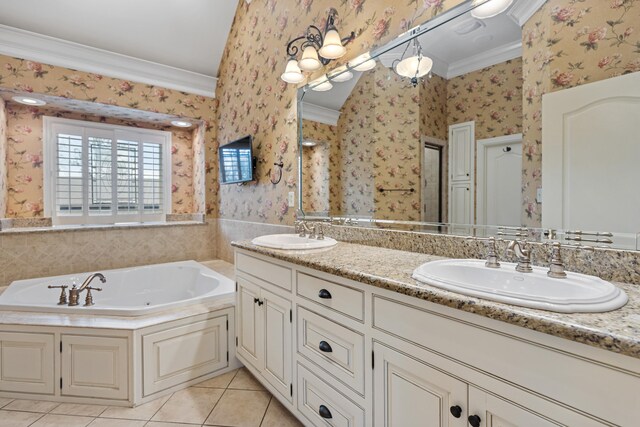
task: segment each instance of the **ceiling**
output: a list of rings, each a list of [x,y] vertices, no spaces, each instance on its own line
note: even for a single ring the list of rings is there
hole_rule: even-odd
[[[2,30],[19,29],[94,48],[86,56],[105,54],[94,49],[127,56],[134,60],[153,63],[160,67],[171,67],[189,73],[214,78],[218,76],[219,66],[237,7],[238,0],[181,0],[177,1],[161,0],[47,0],[0,0],[0,24],[9,27]],[[3,51],[3,34],[0,30],[0,53],[9,54]],[[21,40],[31,35],[20,32]],[[47,39],[39,39],[39,44],[48,43]]]

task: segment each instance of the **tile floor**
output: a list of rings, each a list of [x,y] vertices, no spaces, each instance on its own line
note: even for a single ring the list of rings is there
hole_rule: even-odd
[[[242,368],[217,377],[134,408],[127,408],[108,406],[60,403],[51,402],[0,398],[0,427],[130,427],[189,427],[200,426],[249,427],[297,427],[302,426],[246,369]]]

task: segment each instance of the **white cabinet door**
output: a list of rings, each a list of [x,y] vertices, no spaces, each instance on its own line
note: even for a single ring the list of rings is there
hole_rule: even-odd
[[[449,161],[451,182],[464,181],[473,180],[475,126],[474,122],[468,122],[455,125],[449,126]]]
[[[262,345],[263,347],[263,331],[264,325],[259,313],[260,287],[241,278],[238,278],[237,313],[237,323],[238,345],[237,352],[247,361],[252,364],[257,368],[261,370],[263,366]]]
[[[552,422],[496,396],[470,386],[469,389],[469,425],[473,426],[490,427],[550,427],[563,425]]]
[[[119,338],[73,335],[61,335],[62,344],[61,369],[63,383],[61,392],[62,396],[74,396],[124,400],[128,399],[129,370],[128,355],[128,338]]]
[[[263,374],[266,380],[291,402],[292,372],[292,343],[291,302],[261,288],[260,300],[257,304],[264,319],[261,326],[264,327],[264,349]]]
[[[142,336],[144,358],[143,363],[143,396],[147,396],[157,392],[211,373],[228,366],[227,354],[227,316],[219,317]]]
[[[54,394],[54,334],[49,334],[1,332],[0,337],[0,392],[14,392],[48,394]]]
[[[462,182],[460,183],[454,183],[450,185],[449,208],[449,221],[454,224],[473,224],[472,200],[471,196],[472,192],[471,184]]]
[[[425,427],[467,427],[467,384],[454,378],[419,361],[378,343],[374,343],[374,403],[374,426],[379,427]]]

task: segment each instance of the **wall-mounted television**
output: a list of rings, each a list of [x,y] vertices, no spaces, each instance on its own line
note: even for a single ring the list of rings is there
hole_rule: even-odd
[[[248,182],[254,180],[255,158],[253,157],[252,144],[252,136],[247,136],[227,144],[219,148],[219,159],[220,179],[222,184],[227,184]]]

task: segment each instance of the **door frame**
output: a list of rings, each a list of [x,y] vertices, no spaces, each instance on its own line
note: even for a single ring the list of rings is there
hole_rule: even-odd
[[[424,184],[424,171],[426,160],[426,148],[438,150],[439,154],[439,182],[438,197],[439,201],[438,218],[437,222],[442,224],[443,214],[443,208],[444,202],[443,197],[444,179],[447,175],[447,171],[444,170],[444,153],[446,148],[447,142],[438,138],[427,136],[422,136],[421,152],[421,174],[420,179],[421,193],[421,220],[425,223],[425,216],[424,203],[426,188]]]
[[[477,140],[477,167],[476,196],[476,224],[485,225],[486,215],[485,203],[486,189],[486,156],[488,148],[500,145],[522,143],[523,139],[523,133],[514,134]],[[500,225],[498,224],[488,224],[491,225]]]

